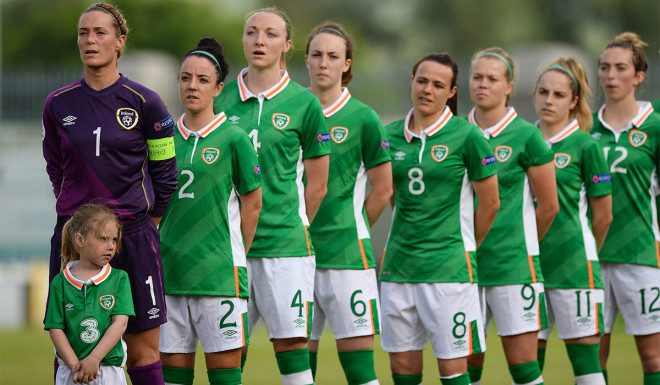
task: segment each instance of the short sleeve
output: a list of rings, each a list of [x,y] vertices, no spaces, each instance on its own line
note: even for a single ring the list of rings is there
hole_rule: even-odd
[[[543,138],[541,132],[537,129],[533,127],[529,127],[533,132],[526,144],[524,154],[522,158],[523,167],[526,169],[530,167],[545,164],[550,162],[553,160],[554,156],[550,148]]]
[[[232,180],[237,192],[242,195],[257,189],[261,185],[260,168],[258,161],[257,155],[251,142],[247,134],[240,128],[241,132],[237,132],[232,151]]]
[[[469,133],[464,143],[465,160],[468,173],[469,180],[481,180],[497,174],[496,170],[495,159],[490,145],[480,132],[477,127],[467,124],[466,129],[469,129]]]
[[[63,293],[63,287],[62,289],[63,280],[60,272],[52,281],[50,285],[46,314],[44,324],[44,330],[55,329],[60,329],[65,330],[64,306]]]
[[[307,159],[330,154],[330,136],[322,110],[320,103],[316,97],[312,97],[308,105],[307,110],[303,118],[301,142],[303,153],[303,159]]]
[[[365,167],[368,170],[390,160],[389,143],[383,126],[376,112],[370,108],[363,121],[362,134],[362,156]]]
[[[135,315],[130,284],[129,279],[127,273],[122,270],[117,269],[112,270],[121,275],[118,280],[117,289],[115,297],[115,305],[111,311],[111,315],[124,315],[133,316]]]
[[[582,156],[581,171],[583,180],[589,197],[598,197],[612,194],[611,177],[604,155],[599,146],[593,139],[589,138],[590,139],[587,145],[582,148]]]

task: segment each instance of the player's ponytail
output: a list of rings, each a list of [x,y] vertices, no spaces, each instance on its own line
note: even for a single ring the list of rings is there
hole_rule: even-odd
[[[215,84],[219,84],[225,80],[228,74],[229,66],[224,56],[223,47],[215,38],[209,37],[204,37],[198,42],[197,46],[186,53],[184,59],[189,56],[199,56],[208,59],[216,68],[218,76]]]
[[[648,68],[648,61],[644,49],[647,45],[635,32],[624,32],[614,37],[614,39],[607,44],[604,50],[610,48],[617,47],[632,50],[632,58],[634,66],[636,72],[646,72]]]

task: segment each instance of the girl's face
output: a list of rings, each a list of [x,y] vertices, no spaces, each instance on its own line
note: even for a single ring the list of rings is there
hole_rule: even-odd
[[[306,64],[312,84],[322,89],[326,89],[334,87],[341,83],[343,73],[349,70],[351,63],[351,59],[346,59],[346,44],[343,38],[329,33],[318,33],[311,41],[309,45],[309,50],[305,59]]]
[[[512,84],[506,79],[507,68],[505,64],[500,60],[494,57],[481,57],[474,62],[471,69],[470,84],[469,82],[471,99],[475,106],[485,110],[490,110],[501,106],[505,106],[507,98],[512,90]]]
[[[77,42],[81,59],[85,67],[96,69],[106,67],[110,65],[116,65],[117,55],[125,43],[125,35],[118,36],[113,24],[114,19],[112,15],[102,11],[91,11],[85,13],[80,17],[78,25],[78,37]]]
[[[645,73],[640,71],[636,73],[633,61],[633,52],[629,49],[618,47],[612,47],[603,51],[599,59],[599,81],[607,100],[616,101],[634,94],[635,90],[643,81],[645,77]]]
[[[119,229],[114,221],[106,221],[97,228],[90,231],[85,235],[77,233],[75,237],[76,244],[80,257],[80,263],[100,267],[105,266],[113,258],[117,251],[117,242],[119,238]]]
[[[571,80],[568,75],[554,70],[550,70],[543,73],[539,79],[534,95],[534,104],[536,113],[542,123],[546,125],[567,124],[568,122],[571,110],[576,106],[578,100],[577,96],[573,97],[573,92],[571,88]]]
[[[243,44],[244,54],[250,66],[260,69],[279,67],[280,58],[291,48],[291,40],[287,40],[287,30],[285,21],[275,13],[269,12],[258,12],[251,16],[245,23],[243,38]]]
[[[454,76],[451,67],[431,60],[426,60],[419,64],[416,72],[411,79],[411,96],[413,107],[416,111],[426,116],[435,115],[441,113],[444,109],[448,100],[455,95],[457,89],[457,85],[451,86],[451,82]]]
[[[218,71],[216,65],[208,58],[192,55],[185,58],[180,69],[178,84],[179,84],[179,97],[181,102],[187,113],[198,113],[209,109],[212,111],[214,98],[220,93],[223,87],[223,83],[216,84],[218,77]]]

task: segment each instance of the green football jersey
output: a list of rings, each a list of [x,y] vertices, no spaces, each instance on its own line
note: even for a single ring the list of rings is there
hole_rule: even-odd
[[[654,110],[656,113],[660,113],[660,99],[657,99],[652,102],[651,101]]]
[[[580,129],[577,120],[572,120],[568,126],[548,140],[554,154],[559,210],[550,228],[540,243],[540,259],[546,288],[558,289],[579,288],[603,288],[598,258],[596,241],[592,233],[588,214],[589,206],[589,198],[611,195],[611,176],[601,150],[596,141]]]
[[[481,180],[496,174],[495,159],[488,143],[477,128],[464,120],[453,116],[447,107],[437,121],[417,136],[409,130],[412,109],[404,120],[394,122],[386,127],[391,149],[395,206],[392,224],[379,279],[386,282],[423,283],[477,282],[474,230],[474,194],[470,181]]]
[[[316,97],[297,83],[291,80],[285,71],[279,82],[270,89],[258,95],[253,95],[244,83],[244,68],[236,81],[227,83],[224,90],[214,101],[214,111],[225,110],[231,123],[240,125],[248,134],[257,153],[262,172],[262,208],[254,240],[247,257],[296,257],[313,255],[314,251],[308,231],[309,221],[306,215],[303,178],[304,170],[303,160],[330,154],[330,138],[320,103]]]
[[[374,253],[370,238],[369,225],[366,214],[365,205],[367,178],[366,171],[385,162],[390,162],[389,147],[381,122],[375,111],[353,97],[345,87],[339,99],[323,111],[330,131],[331,150],[328,185],[328,191],[310,228],[310,232],[316,253],[316,268],[349,269],[366,269],[375,267]]]
[[[84,282],[73,276],[70,270],[77,265],[78,261],[73,261],[68,264],[65,269],[53,278],[50,285],[48,302],[44,325],[44,330],[55,329],[63,330],[71,346],[80,361],[91,353],[112,323],[112,316],[117,315],[135,316],[129,279],[126,271],[111,268],[109,264],[105,265],[97,275]],[[124,343],[121,338],[102,360],[101,364],[120,367],[124,365],[126,359]]]
[[[512,285],[544,282],[538,257],[539,251],[534,200],[527,176],[527,168],[552,162],[552,153],[537,128],[517,115],[516,111],[510,107],[504,117],[493,126],[482,130],[482,134],[488,139],[495,156],[498,175],[499,194],[501,205],[492,227],[477,251],[479,271],[479,284],[483,286]],[[474,108],[467,117],[471,124],[477,125]]]
[[[613,220],[602,248],[599,253],[600,261],[643,265],[660,267],[659,238],[655,193],[657,188],[657,171],[660,160],[660,115],[654,113],[651,104],[647,102],[639,102],[639,111],[624,130],[616,131],[603,120],[604,105],[594,116],[594,125],[590,133],[603,150],[612,176],[612,208]]]
[[[245,250],[241,229],[240,202],[238,197],[260,187],[260,170],[256,154],[248,137],[240,127],[228,123],[225,113],[220,112],[208,125],[197,132],[190,131],[184,124],[184,115],[178,120],[174,142],[179,173],[177,189],[160,224],[161,242],[165,288],[165,293],[169,295],[204,295],[234,297],[249,297]]]

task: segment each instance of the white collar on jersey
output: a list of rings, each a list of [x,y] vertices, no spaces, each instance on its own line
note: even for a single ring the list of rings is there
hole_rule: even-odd
[[[186,140],[191,136],[198,136],[204,138],[214,131],[224,123],[227,119],[225,112],[220,112],[204,127],[198,131],[194,131],[190,130],[185,126],[184,121],[185,113],[181,115],[181,116],[177,122],[177,126],[182,137]]]
[[[269,89],[265,91],[260,93],[259,95],[263,95],[266,99],[271,99],[278,94],[284,90],[291,80],[289,76],[287,71],[283,71],[282,75],[280,79],[274,86]],[[258,96],[250,92],[244,80],[244,76],[247,74],[248,68],[243,68],[240,72],[237,79],[238,85],[238,89],[241,100],[244,102],[250,98],[258,98]]]
[[[351,97],[350,93],[346,87],[344,87],[341,94],[337,100],[331,105],[324,109],[323,108],[323,112],[326,119],[330,117],[339,111],[347,104]]]
[[[604,120],[603,116],[603,112],[605,108],[605,104],[603,104],[599,110],[597,115],[599,120],[604,127],[609,130],[616,134],[626,131],[632,128],[633,126],[639,128],[646,120],[651,114],[654,111],[651,103],[646,101],[638,101],[638,112],[636,116],[632,118],[632,119],[624,129],[620,131],[617,131],[606,122]]]
[[[558,133],[545,141],[550,145],[555,144],[563,140],[568,137],[573,133],[580,129],[578,121],[576,119],[572,119],[565,128],[564,128]]]
[[[112,269],[109,263],[103,266],[100,272],[91,278],[87,281],[80,280],[73,275],[70,270],[77,265],[79,261],[76,260],[68,263],[63,271],[64,276],[68,282],[79,290],[81,290],[86,283],[94,283],[95,285],[99,285],[108,278]]]
[[[490,127],[481,130],[483,135],[488,139],[490,137],[496,137],[505,130],[512,121],[517,117],[517,113],[513,107],[508,107],[507,111],[503,117],[497,123]],[[468,121],[473,124],[481,128],[477,123],[475,114],[476,112],[476,107],[473,107],[468,116]]]
[[[435,122],[421,132],[426,136],[431,136],[440,131],[447,123],[453,115],[453,114],[447,105],[444,110],[440,116]],[[414,133],[409,129],[409,125],[412,118],[414,109],[411,109],[407,115],[404,122],[404,136],[409,144],[413,138],[422,136]]]

